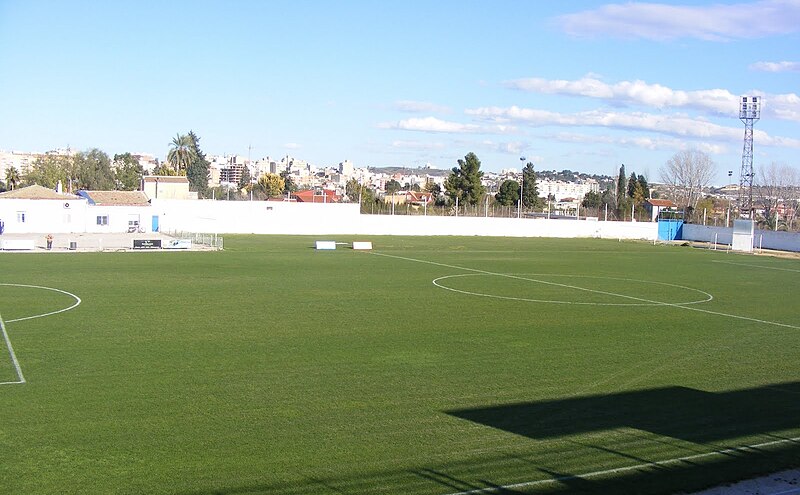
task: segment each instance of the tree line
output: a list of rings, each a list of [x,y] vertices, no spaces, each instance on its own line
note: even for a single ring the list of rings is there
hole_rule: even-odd
[[[47,154],[37,157],[25,173],[11,166],[6,170],[5,183],[0,183],[3,189],[13,189],[34,184],[53,189],[60,183],[65,191],[92,190],[115,190],[130,191],[139,189],[145,170],[136,158],[129,152],[114,155],[113,158],[101,150],[95,148],[70,155]],[[193,132],[184,135],[178,134],[172,141],[166,162],[156,165],[153,175],[186,176],[189,182],[191,191],[196,191],[201,197],[207,194],[210,164],[199,145],[200,138]]]

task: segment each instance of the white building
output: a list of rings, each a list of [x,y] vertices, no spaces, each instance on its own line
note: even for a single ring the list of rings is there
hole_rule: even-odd
[[[593,179],[588,179],[581,182],[571,182],[544,180],[537,181],[537,186],[540,197],[546,198],[552,196],[557,202],[569,198],[580,200],[589,192],[599,193],[599,183]]]
[[[353,163],[349,160],[345,160],[339,163],[338,171],[344,176],[348,178],[353,175],[355,167]]]

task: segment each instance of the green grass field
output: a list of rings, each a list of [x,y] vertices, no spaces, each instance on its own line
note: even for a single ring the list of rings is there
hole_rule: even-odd
[[[373,237],[374,252],[314,251],[311,237],[230,236],[224,252],[0,254],[0,283],[55,287],[83,300],[75,309],[40,318],[20,319],[70,307],[76,300],[64,292],[0,284],[0,314],[27,383],[0,385],[0,493],[337,494],[447,494],[488,489],[482,493],[673,493],[800,464],[800,261],[670,246],[600,240]],[[0,339],[0,382],[16,382],[18,374]]]

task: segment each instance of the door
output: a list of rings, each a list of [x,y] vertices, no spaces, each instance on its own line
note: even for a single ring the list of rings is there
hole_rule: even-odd
[[[152,232],[158,232],[159,230],[159,217],[155,215],[153,216],[152,217]]]

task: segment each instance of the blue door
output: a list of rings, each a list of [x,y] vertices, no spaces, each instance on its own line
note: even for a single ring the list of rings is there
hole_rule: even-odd
[[[159,217],[155,215],[153,216],[152,217],[152,232],[158,232],[159,230]]]
[[[669,241],[682,239],[682,232],[683,220],[658,220],[658,239]]]

